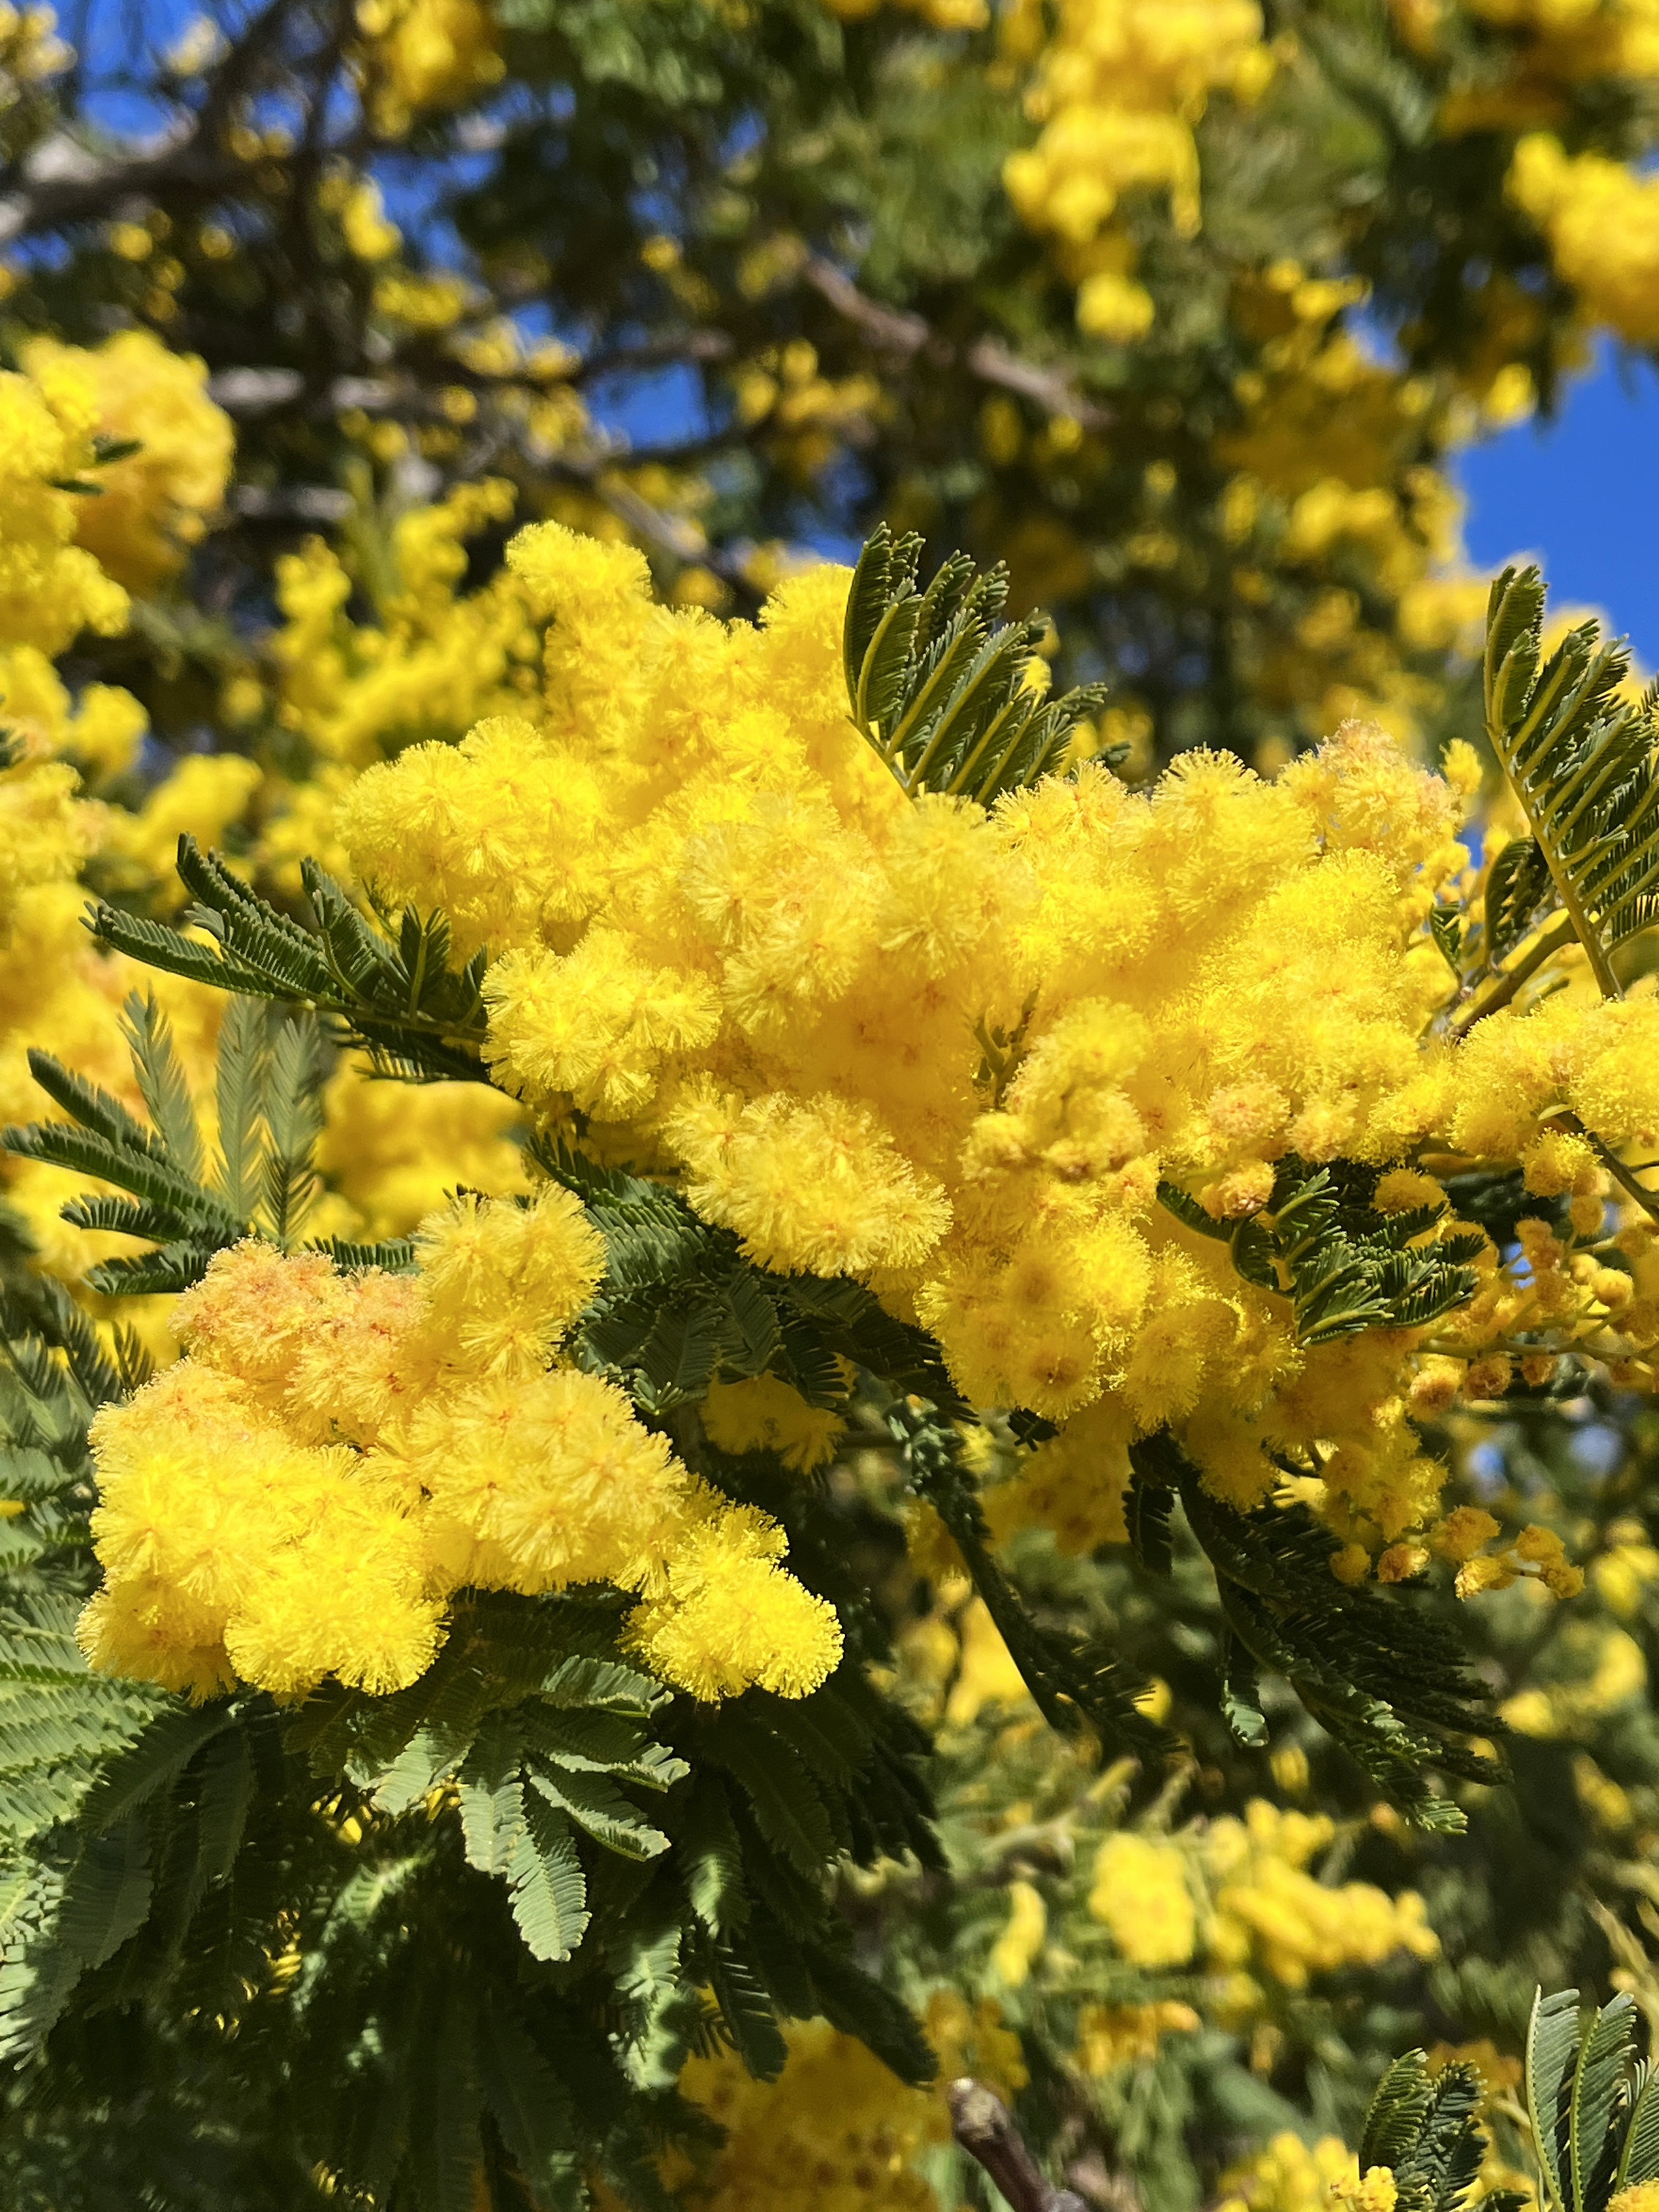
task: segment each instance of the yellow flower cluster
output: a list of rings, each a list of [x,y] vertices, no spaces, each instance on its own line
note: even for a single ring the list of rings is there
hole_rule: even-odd
[[[401,136],[416,113],[455,106],[499,82],[504,73],[494,14],[483,0],[360,0],[356,20],[366,45],[365,63],[376,128],[386,136]]]
[[[464,951],[488,944],[489,1061],[533,1118],[609,1155],[678,1176],[694,1206],[771,1267],[855,1274],[937,1334],[962,1389],[975,1404],[1025,1406],[1063,1425],[994,1506],[1004,1525],[1038,1518],[1079,1546],[1114,1537],[1129,1439],[1170,1425],[1221,1496],[1249,1508],[1278,1487],[1277,1455],[1319,1453],[1311,1498],[1364,1559],[1433,1521],[1443,1470],[1422,1455],[1407,1412],[1429,1412],[1444,1358],[1455,1380],[1541,1296],[1535,1255],[1513,1276],[1492,1256],[1471,1322],[1431,1343],[1388,1332],[1298,1347],[1281,1301],[1240,1279],[1223,1245],[1188,1230],[1155,1202],[1160,1177],[1179,1182],[1222,1224],[1262,1208],[1284,1154],[1390,1165],[1422,1151],[1524,1157],[1535,1185],[1560,1147],[1550,1118],[1568,1107],[1618,1145],[1659,1126],[1659,999],[1603,1006],[1577,993],[1477,1024],[1461,1044],[1434,1033],[1452,985],[1421,924],[1438,893],[1468,882],[1468,855],[1454,834],[1479,775],[1468,747],[1453,747],[1446,781],[1418,769],[1379,728],[1352,725],[1268,783],[1225,757],[1188,753],[1145,793],[1091,765],[997,805],[904,795],[846,719],[838,641],[846,572],[825,568],[789,580],[754,627],[653,606],[640,555],[544,524],[514,541],[508,565],[540,637],[544,688],[451,746],[418,745],[356,779],[338,820],[342,844],[377,896],[447,911]],[[1563,1248],[1564,1264],[1602,1322],[1615,1272]],[[1378,1188],[1385,1211],[1438,1197],[1432,1178],[1401,1169]],[[985,1042],[1000,1034],[1019,1046],[996,1076]]]
[[[1190,2006],[1175,2000],[1158,2000],[1142,2004],[1087,2004],[1079,2010],[1073,2063],[1085,2074],[1098,2077],[1125,2065],[1144,2063],[1155,2057],[1165,2034],[1195,2032],[1200,2026],[1200,2015]]]
[[[1186,1966],[1201,1954],[1211,1968],[1229,1974],[1232,2008],[1259,2004],[1260,1992],[1251,1976],[1260,1973],[1286,1988],[1301,1989],[1311,1975],[1354,1965],[1374,1966],[1400,1949],[1422,1959],[1435,1956],[1439,1947],[1416,1892],[1390,1895],[1367,1882],[1327,1886],[1308,1871],[1309,1862],[1334,1839],[1332,1822],[1255,1800],[1241,1820],[1229,1816],[1163,1838],[1121,1830],[1107,1836],[1096,1857],[1088,1909],[1106,1926],[1120,1954],[1133,1964],[1152,1969]]]
[[[101,1495],[93,1527],[106,1583],[82,1617],[82,1638],[94,1664],[204,1697],[239,1678],[291,1698],[328,1675],[378,1692],[407,1685],[428,1664],[441,1635],[445,1600],[463,1584],[538,1593],[598,1581],[640,1593],[629,1640],[662,1678],[710,1700],[758,1682],[787,1697],[813,1689],[839,1661],[840,1632],[832,1610],[782,1570],[783,1531],[755,1509],[730,1507],[692,1478],[615,1387],[554,1357],[603,1270],[603,1243],[568,1193],[545,1184],[526,1204],[463,1197],[422,1225],[416,1274],[340,1273],[325,1255],[287,1255],[252,1240],[220,1255],[173,1316],[188,1356],[98,1419],[93,1442]]]
[[[1218,2212],[1331,2212],[1334,2206],[1352,2203],[1355,2212],[1394,2212],[1393,2177],[1384,2169],[1372,2169],[1361,2184],[1355,2156],[1337,2137],[1326,2136],[1311,2146],[1287,2130],[1274,2136],[1260,2152],[1222,2176],[1223,2194]],[[1347,2193],[1363,2189],[1371,2192],[1361,2198]]]
[[[1655,0],[1462,0],[1467,13],[1487,34],[1474,49],[1482,58],[1468,81],[1455,82],[1436,119],[1442,136],[1453,137],[1478,131],[1515,131],[1559,126],[1571,119],[1573,90],[1600,79],[1651,79],[1659,75],[1659,8]],[[1419,52],[1434,53],[1443,46],[1455,18],[1447,0],[1393,0],[1394,10],[1407,43]],[[1494,83],[1492,75],[1494,31],[1504,35],[1509,48],[1509,74]]]
[[[1166,194],[1177,234],[1192,236],[1200,223],[1199,164],[1193,129],[1212,91],[1221,88],[1246,100],[1259,94],[1274,70],[1256,0],[1063,0],[1054,35],[1042,55],[1027,102],[1028,114],[1042,126],[1035,144],[1010,156],[1004,172],[1008,195],[1028,225],[1056,239],[1066,273],[1079,284],[1077,318],[1085,332],[1123,343],[1142,336],[1152,320],[1153,301],[1133,279],[1133,246],[1111,222],[1122,196],[1139,188]]]
[[[1095,1917],[1105,1923],[1120,1954],[1133,1963],[1149,1967],[1181,1966],[1191,1961],[1197,1940],[1197,1911],[1189,1875],[1187,1855],[1175,1844],[1126,1830],[1109,1835],[1096,1857],[1089,1906]]]
[[[355,580],[338,553],[317,538],[277,563],[277,600],[284,620],[272,647],[281,672],[277,717],[283,726],[305,738],[324,762],[364,766],[414,738],[459,736],[482,714],[506,710],[520,695],[510,678],[514,655],[534,655],[522,598],[508,577],[459,599],[453,589],[466,568],[465,539],[512,514],[513,491],[506,483],[489,480],[459,488],[436,506],[408,509],[392,525],[385,572],[364,577],[378,620],[356,624],[344,614]]]
[[[137,815],[82,796],[131,767],[147,725],[143,706],[126,690],[91,684],[72,698],[52,662],[85,626],[111,635],[125,628],[130,603],[123,584],[146,588],[167,569],[219,502],[230,459],[230,426],[205,395],[200,363],[172,356],[148,335],[125,331],[93,350],[33,340],[23,349],[26,370],[0,377],[0,716],[18,758],[0,776],[0,1121],[27,1121],[41,1103],[27,1066],[27,1048],[44,1041],[100,1085],[138,1106],[117,1017],[127,993],[152,979],[127,960],[99,958],[84,930],[80,869],[95,854],[112,880],[141,890],[170,873],[179,830],[216,837],[243,806],[256,774],[246,761],[192,756],[161,784]],[[77,1179],[37,1164],[8,1162],[3,1187],[45,1267],[72,1278],[121,1244],[70,1236],[57,1216]],[[157,985],[188,1066],[211,1051],[217,996],[164,978]],[[143,438],[147,453],[100,464],[94,439]],[[62,489],[63,482],[103,485],[101,495]]]
[[[38,337],[21,349],[21,365],[36,380],[76,371],[89,379],[97,410],[92,428],[112,443],[136,442],[139,449],[97,469],[91,477],[100,495],[80,501],[76,543],[93,554],[108,574],[132,592],[147,592],[175,570],[222,502],[234,448],[230,420],[206,394],[206,368],[200,359],[171,353],[147,331],[125,330],[91,352]]]
[[[56,36],[57,19],[54,9],[43,6],[18,8],[8,3],[0,6],[0,106],[10,106],[16,99],[18,88],[40,82],[66,67],[73,58],[73,51]]]
[[[128,618],[127,594],[75,540],[88,497],[59,487],[94,480],[94,439],[103,418],[102,399],[90,356],[75,348],[42,353],[33,373],[7,372],[0,376],[0,644],[30,646],[52,658],[85,627],[106,635],[118,633]]]
[[[723,2125],[726,2141],[705,2166],[674,2172],[678,2195],[697,2212],[783,2212],[807,2193],[828,2212],[937,2212],[939,2197],[914,2161],[949,2135],[948,2118],[939,2092],[907,2087],[857,2040],[818,2022],[788,2028],[789,2060],[775,2084],[753,2081],[734,2057],[694,2058],[680,2075],[681,2092]],[[925,2006],[922,2017],[945,2081],[969,2072],[1006,2100],[1024,2086],[1027,2077],[1018,2040],[987,2000],[972,2007],[955,1990],[939,1990]]]
[[[1299,1990],[1312,1974],[1352,1966],[1374,1966],[1399,1950],[1425,1960],[1438,1954],[1439,1941],[1427,1923],[1421,1895],[1407,1889],[1393,1897],[1370,1883],[1350,1881],[1337,1887],[1322,1882],[1307,1870],[1310,1861],[1333,1839],[1334,1824],[1326,1817],[1278,1808],[1259,1799],[1248,1807],[1243,1820],[1224,1818],[1212,1823],[1201,1847],[1206,1877],[1212,1886],[1213,1915],[1206,1939],[1212,1960],[1241,1973],[1264,1973],[1285,1987]]]
[[[1310,728],[1327,731],[1351,714],[1375,719],[1409,742],[1433,696],[1402,664],[1400,646],[1449,644],[1484,608],[1484,586],[1461,586],[1443,573],[1458,555],[1456,495],[1445,477],[1418,459],[1426,442],[1443,441],[1451,426],[1431,385],[1372,359],[1335,319],[1364,294],[1360,283],[1314,278],[1289,259],[1237,281],[1232,309],[1236,326],[1258,346],[1257,362],[1237,380],[1243,421],[1217,441],[1217,454],[1233,473],[1217,510],[1223,536],[1237,550],[1236,584],[1247,600],[1267,583],[1254,562],[1260,544],[1267,564],[1319,579],[1334,564],[1347,575],[1321,587],[1295,625],[1248,671],[1256,696],[1280,705],[1295,702]],[[1365,617],[1361,594],[1347,579],[1358,572],[1370,594],[1398,605],[1401,635]]]
[[[1587,314],[1632,345],[1649,346],[1659,339],[1659,181],[1597,154],[1569,155],[1553,135],[1534,132],[1518,144],[1507,182],[1510,197],[1546,234],[1557,273],[1577,291]],[[1656,54],[1654,74],[1659,76],[1659,54]]]

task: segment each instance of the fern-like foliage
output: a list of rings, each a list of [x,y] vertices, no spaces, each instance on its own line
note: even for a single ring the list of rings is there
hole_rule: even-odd
[[[1170,1738],[1137,1707],[1135,1700],[1148,1687],[1100,1644],[1078,1644],[1035,1620],[990,1553],[990,1534],[970,1478],[961,1464],[961,1438],[951,1410],[912,1394],[887,1398],[884,1422],[902,1447],[913,1486],[939,1515],[961,1553],[975,1586],[1038,1708],[1052,1726],[1071,1734],[1091,1727],[1104,1742],[1155,1755],[1170,1749]]]
[[[1106,1741],[1156,1753],[1165,1741],[1133,1702],[1143,1686],[1099,1648],[1081,1647],[1040,1626],[994,1558],[973,1485],[960,1464],[960,1440],[953,1424],[968,1413],[930,1337],[886,1314],[869,1291],[846,1279],[775,1274],[743,1258],[733,1234],[701,1222],[676,1192],[623,1170],[601,1168],[561,1146],[537,1146],[540,1164],[580,1196],[607,1244],[606,1279],[575,1328],[568,1349],[578,1362],[617,1382],[650,1419],[703,1397],[712,1382],[772,1373],[788,1382],[816,1407],[847,1408],[849,1367],[902,1453],[912,1482],[945,1518],[974,1580],[1040,1711],[1061,1729],[1092,1726]],[[744,1497],[744,1471],[727,1463],[706,1468],[714,1480]],[[754,1498],[787,1518],[787,1499],[799,1486],[784,1484]],[[858,1604],[851,1591],[832,1590],[843,1612]],[[792,1559],[798,1559],[800,1534],[792,1528]]]
[[[0,1128],[0,1149],[113,1183],[125,1196],[103,1193],[72,1199],[60,1211],[72,1226],[143,1239],[153,1249],[94,1264],[86,1273],[90,1285],[109,1295],[183,1291],[199,1280],[214,1253],[253,1232],[268,1236],[287,1249],[298,1242],[319,1188],[313,1155],[322,1126],[320,1094],[325,1072],[316,1017],[307,1010],[287,1015],[265,1000],[231,999],[221,1027],[216,1066],[216,1139],[208,1146],[167,1021],[153,998],[132,994],[124,1017],[137,1084],[149,1115],[149,1125],[43,1050],[31,1050],[28,1061],[36,1080],[70,1119]],[[344,1266],[409,1266],[413,1250],[405,1239],[375,1246],[324,1244]]]
[[[1579,1991],[1569,1989],[1535,1996],[1528,2033],[1524,2081],[1525,2095],[1540,2181],[1540,2202],[1551,2212],[1604,2212],[1612,2196],[1627,2186],[1659,2179],[1659,2077],[1635,2056],[1635,2005],[1628,1993],[1620,1993],[1598,2012],[1581,2017]]]
[[[1396,2059],[1383,2076],[1369,2107],[1361,2138],[1358,2160],[1362,2173],[1383,2166],[1394,2174],[1398,2212],[1461,2212],[1475,2182],[1487,2145],[1479,2117],[1486,2087],[1476,2068],[1455,2061],[1431,2075],[1424,2051],[1413,2050]],[[1483,2197],[1483,2204],[1499,2200],[1494,2212],[1514,2212],[1524,2200],[1517,2193],[1498,2191]]]
[[[852,720],[908,793],[933,790],[966,796],[988,806],[1001,793],[1030,784],[1054,767],[1077,725],[1097,711],[1105,696],[1103,686],[1085,686],[1049,701],[1028,684],[1028,667],[1048,623],[1040,613],[1006,624],[998,622],[1009,592],[1006,572],[1000,565],[981,574],[963,553],[951,555],[923,590],[917,580],[922,540],[913,533],[896,538],[884,524],[866,542],[850,588],[843,632],[843,656]]]
[[[383,931],[364,918],[337,882],[307,860],[301,872],[315,927],[308,930],[270,906],[187,836],[179,842],[178,872],[194,899],[184,919],[210,941],[102,902],[92,909],[92,927],[97,939],[142,962],[241,995],[296,1002],[331,1018],[341,1041],[362,1045],[392,1071],[431,1079],[482,1079],[477,1049],[485,1029],[480,991],[487,956],[482,950],[459,970],[450,967],[451,938],[447,918],[408,908]]]
[[[1547,910],[1564,908],[1605,995],[1620,995],[1613,955],[1659,918],[1659,780],[1655,774],[1656,696],[1651,691],[1637,704],[1618,696],[1629,674],[1629,654],[1623,642],[1606,640],[1593,620],[1571,630],[1547,659],[1541,647],[1545,588],[1539,569],[1506,568],[1491,586],[1484,672],[1487,735],[1533,835],[1504,852],[1490,880],[1486,911],[1489,955],[1498,957]]]
[[[1178,1499],[1189,1530],[1212,1567],[1225,1627],[1222,1709],[1237,1741],[1251,1747],[1265,1747],[1268,1734],[1259,1686],[1263,1673],[1284,1677],[1305,1707],[1391,1802],[1431,1831],[1457,1832],[1465,1825],[1462,1811],[1432,1786],[1433,1769],[1488,1784],[1502,1779],[1502,1769],[1471,1748],[1468,1739],[1502,1735],[1490,1688],[1470,1672],[1455,1636],[1400,1589],[1386,1596],[1371,1586],[1346,1587],[1331,1575],[1332,1539],[1304,1505],[1274,1503],[1247,1514],[1212,1495],[1174,1438],[1163,1431],[1131,1446],[1132,1480],[1125,1510],[1131,1541],[1143,1566],[1163,1577],[1172,1569],[1172,1509]]]
[[[1236,1224],[1217,1221],[1189,1194],[1167,1182],[1159,1185],[1160,1201],[1191,1230],[1229,1243],[1235,1267],[1249,1282],[1290,1298],[1297,1342],[1313,1346],[1369,1329],[1422,1328],[1471,1297],[1478,1284],[1471,1263],[1484,1248],[1484,1238],[1470,1231],[1419,1244],[1445,1217],[1446,1206],[1428,1206],[1391,1215],[1379,1214],[1371,1204],[1377,1174],[1346,1163],[1316,1167],[1291,1155],[1280,1163],[1265,1212]]]

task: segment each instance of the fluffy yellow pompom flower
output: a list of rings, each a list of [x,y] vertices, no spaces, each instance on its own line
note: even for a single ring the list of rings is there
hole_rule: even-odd
[[[1107,1926],[1121,1954],[1134,1964],[1145,1966],[1185,1965],[1192,1957],[1196,1940],[1196,1916],[1183,1853],[1175,1845],[1124,1831],[1108,1836],[1097,1856],[1089,1903],[1091,1911]]]
[[[441,1608],[425,1595],[421,1546],[398,1500],[363,1474],[358,1455],[345,1446],[301,1443],[226,1375],[187,1359],[99,1418],[92,1441],[101,1497],[92,1527],[106,1584],[82,1617],[80,1637],[94,1664],[207,1695],[234,1673],[285,1697],[299,1696],[329,1673],[355,1686],[381,1692],[405,1686],[430,1662],[438,1640]]]
[[[715,1700],[754,1682],[781,1696],[799,1698],[821,1685],[839,1662],[843,1643],[833,1607],[805,1589],[778,1565],[785,1547],[781,1529],[750,1507],[721,1509],[685,1534],[665,1559],[665,1587],[630,1616],[629,1639],[654,1671],[704,1700]]]
[[[787,1468],[799,1472],[808,1472],[829,1462],[845,1425],[836,1413],[811,1406],[795,1388],[770,1374],[726,1383],[716,1381],[710,1387],[702,1409],[702,1425],[711,1443],[722,1451],[737,1454],[763,1449],[775,1453]]]
[[[765,1265],[830,1274],[913,1265],[933,1249],[950,1222],[950,1206],[939,1186],[905,1162],[870,1109],[829,1094],[799,1100],[776,1092],[742,1104],[706,1091],[689,1096],[665,1118],[665,1133],[688,1164],[687,1197],[705,1218],[737,1229],[749,1253]]]
[[[65,347],[47,337],[33,339],[21,350],[23,368],[39,376],[58,362],[71,366],[88,379],[96,411],[94,429],[111,441],[137,441],[139,450],[98,468],[94,477],[101,495],[80,501],[76,538],[118,583],[135,592],[149,591],[176,569],[222,502],[234,455],[234,434],[229,417],[208,397],[206,365],[196,356],[173,354],[148,331],[124,330],[93,350]]]
[[[621,1390],[595,1376],[561,1369],[528,1380],[498,1378],[433,1398],[417,1410],[411,1429],[407,1462],[431,1499],[434,1566],[448,1581],[500,1582],[532,1593],[589,1580],[636,1589],[649,1577],[684,1519],[690,1492],[686,1472],[673,1460],[666,1439],[641,1427]],[[477,1571],[453,1549],[454,1532],[489,1548]]]
[[[836,1615],[784,1570],[785,1532],[754,1508],[732,1509],[694,1478],[613,1383],[550,1360],[602,1274],[604,1243],[571,1194],[549,1184],[523,1204],[463,1196],[421,1226],[416,1273],[340,1273],[325,1255],[284,1255],[252,1239],[217,1255],[173,1316],[187,1356],[125,1402],[104,1409],[92,1440],[100,1488],[94,1534],[106,1583],[83,1617],[82,1637],[94,1663],[206,1696],[238,1678],[295,1698],[328,1675],[376,1692],[404,1686],[428,1666],[443,1634],[445,1600],[462,1584],[536,1594],[601,1582],[646,1598],[634,1619],[642,1652],[668,1681],[711,1700],[760,1683],[787,1697],[806,1695],[839,1662]]]
[[[488,972],[483,994],[492,1018],[487,1054],[498,1081],[530,1103],[547,1107],[566,1095],[575,1107],[601,1120],[617,1121],[637,1115],[654,1100],[663,1067],[677,1053],[713,1042],[720,1014],[711,983],[656,964],[619,932],[592,930],[568,956],[511,952]]]
[[[578,1200],[558,1184],[546,1183],[524,1205],[502,1204],[465,1194],[422,1223],[416,1237],[422,1292],[434,1325],[448,1337],[459,1364],[494,1374],[530,1373],[544,1365],[601,1279],[605,1261],[604,1240],[588,1221]]]

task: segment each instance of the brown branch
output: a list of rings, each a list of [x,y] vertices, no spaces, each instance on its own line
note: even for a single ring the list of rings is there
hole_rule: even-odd
[[[981,2166],[1015,2212],[1088,2212],[1084,2199],[1072,2190],[1054,2186],[1045,2180],[1006,2107],[989,2087],[967,2076],[951,2082],[945,2092],[955,2139]]]
[[[835,264],[815,255],[804,265],[804,279],[838,313],[862,331],[876,351],[942,368],[959,364],[970,376],[1032,400],[1052,414],[1070,416],[1089,430],[1103,430],[1111,422],[1110,413],[1082,394],[1062,371],[1020,359],[995,337],[981,337],[960,349],[938,334],[924,319],[913,312],[888,307],[866,295]]]
[[[659,367],[728,360],[737,349],[730,334],[717,329],[698,327],[679,333],[671,333],[633,345],[622,345],[590,354],[574,367],[565,381],[578,386],[606,377]]]
[[[293,0],[267,0],[267,4],[205,75],[199,106],[182,112],[170,128],[144,146],[127,145],[101,158],[65,134],[34,149],[0,176],[0,245],[27,234],[102,217],[118,202],[179,186],[214,198],[246,180],[252,165],[228,153],[220,143],[230,118],[297,12]],[[361,153],[379,140],[362,132],[331,148],[335,152]],[[279,167],[291,166],[295,156],[261,156]]]

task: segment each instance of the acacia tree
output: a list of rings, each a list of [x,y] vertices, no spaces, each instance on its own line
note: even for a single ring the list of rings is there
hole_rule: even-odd
[[[1653,709],[1593,624],[1556,641],[1535,576],[1462,577],[1445,464],[1458,442],[1555,398],[1595,325],[1651,340],[1650,23],[1638,6],[1073,4],[397,1],[273,5],[184,27],[15,18],[7,40],[0,544],[0,1102],[7,1120],[1,1790],[8,2201],[34,2206],[771,2203],[811,2186],[907,2203],[1049,2197],[1030,2158],[1093,2203],[1447,2206],[1522,2156],[1512,2083],[1537,1982],[1654,1994],[1647,1868],[1659,1753],[1646,1693],[1659,1559],[1645,1486],[1654,1370]],[[1543,2171],[1562,2212],[1649,2179],[1634,2118],[1617,2149]],[[1561,2126],[1591,2142],[1626,2059],[1615,2007]],[[1561,2005],[1533,2027],[1532,2120],[1547,2136],[1572,2040]],[[1431,2082],[1382,2066],[1413,2041],[1465,2054]]]

